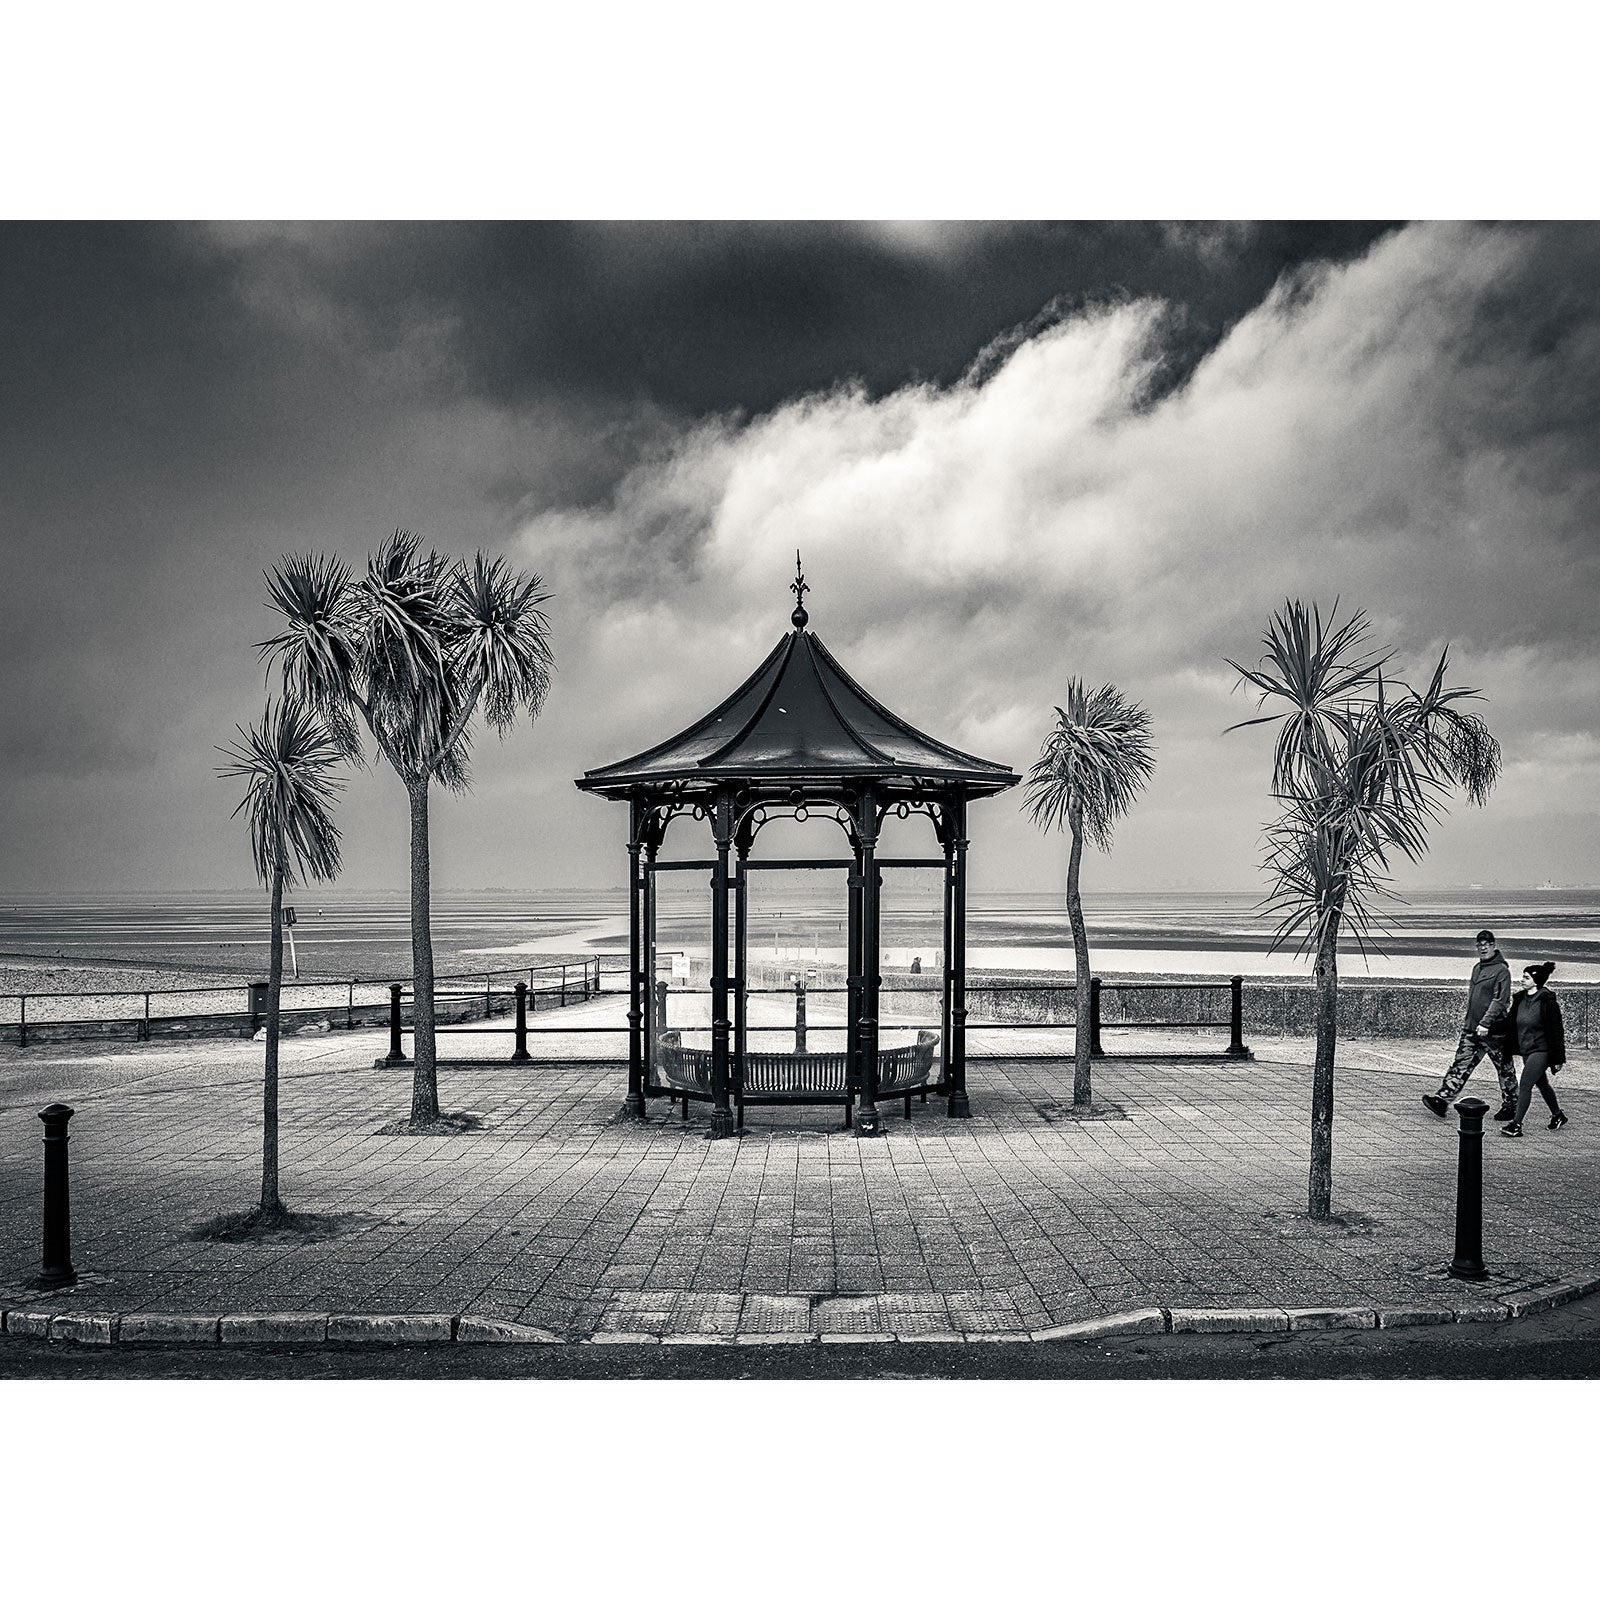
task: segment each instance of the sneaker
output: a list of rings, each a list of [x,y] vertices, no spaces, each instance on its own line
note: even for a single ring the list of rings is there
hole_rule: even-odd
[[[1503,1104],[1493,1115],[1493,1120],[1501,1122],[1514,1122],[1516,1113],[1514,1106]]]
[[[1511,1121],[1500,1130],[1503,1137],[1513,1137],[1518,1138],[1523,1137],[1523,1131],[1521,1125],[1515,1121]]]
[[[1422,1104],[1441,1119],[1448,1116],[1448,1102],[1438,1095],[1429,1094],[1422,1096]]]
[[[1566,1125],[1569,1119],[1564,1113],[1558,1111],[1553,1116],[1549,1124],[1551,1131],[1556,1130]]]

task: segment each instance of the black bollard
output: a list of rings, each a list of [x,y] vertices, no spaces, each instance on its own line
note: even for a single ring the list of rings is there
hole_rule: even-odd
[[[529,1063],[532,1059],[527,1049],[527,1009],[528,987],[526,982],[520,981],[515,985],[516,1005],[516,1045],[511,1061],[518,1064]]]
[[[1456,1108],[1460,1120],[1459,1137],[1458,1178],[1454,1257],[1448,1269],[1450,1277],[1470,1281],[1484,1281],[1489,1275],[1482,1258],[1482,1171],[1483,1119],[1490,1107],[1478,1098],[1458,1101]]]
[[[1242,1035],[1242,976],[1237,975],[1230,978],[1231,999],[1230,1042],[1227,1053],[1230,1057],[1241,1057],[1249,1054],[1244,1045]]]
[[[67,1123],[75,1112],[70,1106],[55,1103],[38,1113],[44,1124],[44,1197],[42,1270],[36,1285],[43,1289],[64,1288],[76,1283],[78,1277],[71,1262]]]
[[[249,1029],[251,1038],[264,1025],[268,1003],[270,984],[265,981],[256,981],[249,984],[249,1008],[250,1012]]]
[[[1090,1054],[1092,1058],[1100,1058],[1103,1054],[1101,1038],[1101,978],[1092,976],[1090,984],[1091,993],[1090,1008]]]
[[[667,980],[657,980],[655,984],[656,1016],[655,1026],[658,1031],[664,1031],[667,1027],[667,1006],[668,984]]]
[[[397,983],[390,986],[390,1049],[385,1061],[390,1064],[404,1063],[407,1059],[404,1054],[401,1039],[401,1001],[402,985]]]

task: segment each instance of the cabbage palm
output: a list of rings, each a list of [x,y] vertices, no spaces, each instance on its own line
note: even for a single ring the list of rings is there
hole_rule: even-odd
[[[361,579],[336,556],[288,556],[266,575],[270,606],[285,619],[286,629],[259,647],[268,661],[280,664],[285,691],[319,711],[352,761],[362,762],[361,724],[402,782],[409,800],[414,1057],[411,1125],[419,1128],[438,1120],[429,830],[430,785],[436,781],[455,794],[470,788],[471,723],[478,710],[503,737],[521,709],[537,717],[547,694],[553,663],[539,577],[514,574],[502,558],[477,553],[468,561],[449,562],[400,530],[368,561]]]
[[[312,710],[292,701],[269,702],[260,725],[238,728],[238,740],[219,751],[232,758],[219,775],[246,779],[246,794],[233,814],[246,809],[255,866],[261,883],[271,889],[271,938],[265,1038],[262,1181],[257,1220],[270,1225],[284,1216],[278,1181],[278,1069],[283,948],[283,893],[296,877],[332,880],[340,868],[340,837],[328,809],[344,781],[333,772],[344,760],[342,749]]]
[[[1073,1105],[1084,1108],[1091,1106],[1091,984],[1090,957],[1078,886],[1084,837],[1104,852],[1110,852],[1114,822],[1128,811],[1154,770],[1149,716],[1139,704],[1127,700],[1110,684],[1090,691],[1080,679],[1068,679],[1065,707],[1056,706],[1057,721],[1043,743],[1039,760],[1028,770],[1024,807],[1038,826],[1070,829],[1072,839],[1066,877],[1066,902],[1073,936],[1076,986]]]
[[[1459,703],[1480,697],[1474,689],[1445,686],[1449,650],[1443,651],[1426,687],[1419,691],[1383,672],[1390,658],[1370,652],[1370,623],[1361,611],[1339,626],[1336,604],[1325,626],[1318,608],[1287,600],[1263,637],[1264,654],[1254,669],[1228,662],[1256,694],[1264,714],[1233,726],[1278,725],[1271,786],[1280,811],[1266,831],[1264,861],[1271,885],[1264,907],[1280,915],[1271,948],[1293,940],[1299,953],[1315,952],[1316,1056],[1313,1076],[1309,1216],[1326,1219],[1331,1209],[1333,1075],[1337,1033],[1338,936],[1346,930],[1361,951],[1384,924],[1383,905],[1394,897],[1387,878],[1392,852],[1416,862],[1426,853],[1429,826],[1443,814],[1445,798],[1458,785],[1472,804],[1483,805],[1500,771],[1501,749],[1482,718]]]

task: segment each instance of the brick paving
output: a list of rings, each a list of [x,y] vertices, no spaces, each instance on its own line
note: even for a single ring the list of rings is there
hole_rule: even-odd
[[[295,1209],[333,1219],[330,1233],[233,1244],[189,1238],[198,1223],[249,1206],[259,1179],[259,1046],[241,1042],[0,1050],[0,1303],[95,1313],[286,1312],[465,1314],[544,1327],[572,1337],[892,1334],[907,1338],[1027,1331],[1145,1306],[1425,1306],[1490,1300],[1600,1265],[1600,1106],[1592,1056],[1580,1052],[1557,1082],[1572,1123],[1553,1135],[1536,1113],[1522,1142],[1485,1139],[1487,1285],[1455,1284],[1440,1269],[1451,1253],[1456,1135],[1419,1105],[1448,1055],[1441,1040],[1341,1045],[1335,1137],[1335,1222],[1315,1226],[1305,1216],[1310,1041],[1270,1040],[1253,1063],[1105,1060],[1095,1068],[1102,1118],[1070,1116],[1070,1062],[981,1056],[968,1068],[974,1119],[952,1123],[934,1098],[907,1122],[891,1104],[882,1138],[863,1142],[841,1129],[835,1108],[750,1110],[742,1138],[707,1142],[702,1107],[686,1125],[655,1101],[643,1126],[617,1117],[626,1082],[617,1067],[571,1066],[442,1072],[441,1099],[477,1125],[452,1137],[415,1138],[381,1132],[409,1109],[409,1073],[373,1071],[374,1034],[288,1039],[282,1100],[282,1192]],[[40,1107],[55,1097],[79,1107],[71,1128],[75,1292],[40,1300],[26,1289],[39,1260]]]

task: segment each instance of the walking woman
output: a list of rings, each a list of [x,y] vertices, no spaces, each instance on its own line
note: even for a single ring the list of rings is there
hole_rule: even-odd
[[[1545,986],[1556,964],[1545,962],[1524,968],[1518,992],[1513,996],[1507,1026],[1507,1041],[1510,1049],[1524,1058],[1517,1098],[1515,1119],[1502,1128],[1503,1137],[1523,1137],[1523,1121],[1530,1104],[1533,1090],[1536,1086],[1552,1114],[1549,1127],[1557,1130],[1569,1120],[1561,1110],[1547,1074],[1558,1071],[1565,1063],[1564,1029],[1559,1004]]]

